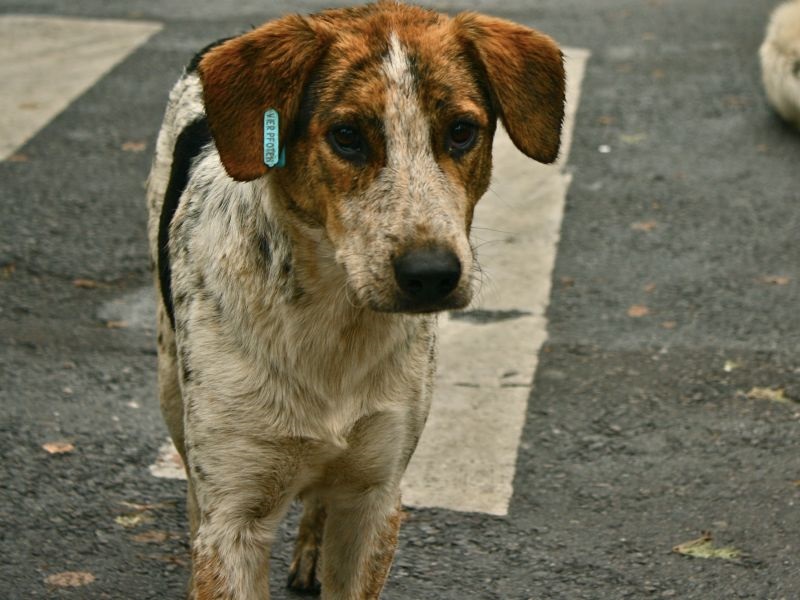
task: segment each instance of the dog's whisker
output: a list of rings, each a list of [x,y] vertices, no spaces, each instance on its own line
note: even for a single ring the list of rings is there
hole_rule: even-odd
[[[504,243],[504,241],[502,240],[486,240],[481,242],[480,242],[473,247],[473,250],[477,250],[484,247]]]
[[[508,235],[513,235],[514,232],[503,230],[477,226],[473,225],[472,230],[486,231]]]

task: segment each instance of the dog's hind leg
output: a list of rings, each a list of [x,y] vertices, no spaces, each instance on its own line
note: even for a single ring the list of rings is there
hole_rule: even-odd
[[[160,407],[171,438],[185,465],[187,464],[183,416],[183,401],[180,388],[176,351],[175,336],[169,319],[160,301],[157,310],[158,382]],[[191,478],[187,469],[187,511],[190,527],[190,539],[193,540],[199,525],[199,512]],[[189,587],[189,595],[190,599],[193,585],[190,580]]]
[[[174,331],[163,307],[160,301],[157,311],[158,371],[158,382],[160,407],[172,440],[185,465],[187,465],[183,416],[183,401],[180,388]],[[191,478],[187,469],[187,511],[189,519],[191,539],[195,536],[199,522],[199,512]]]
[[[158,374],[159,399],[161,410],[171,437],[176,448],[185,462],[186,457],[185,446],[183,415],[183,405],[180,387],[178,367],[176,352],[175,336],[163,305],[159,302],[157,310]]]
[[[303,514],[299,527],[292,560],[289,571],[288,588],[298,591],[318,593],[321,589],[318,577],[318,566],[320,562],[320,555],[326,515],[326,510],[322,501],[314,492],[303,494]]]

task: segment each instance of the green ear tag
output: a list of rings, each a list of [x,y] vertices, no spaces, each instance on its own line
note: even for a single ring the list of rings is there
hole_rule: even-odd
[[[264,114],[263,156],[264,164],[271,168],[274,167],[285,167],[285,148],[280,149],[279,130],[279,117],[278,112],[274,109],[268,109]]]

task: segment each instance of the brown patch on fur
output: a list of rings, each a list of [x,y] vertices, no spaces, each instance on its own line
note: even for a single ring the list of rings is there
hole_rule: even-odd
[[[550,37],[516,23],[474,13],[462,13],[454,18],[454,25],[464,41],[473,51],[485,70],[499,114],[513,142],[522,152],[540,162],[549,163],[557,159],[560,142],[560,132],[564,114],[565,78],[562,53]]]
[[[314,20],[292,15],[268,23],[248,33],[215,47],[204,56],[198,68],[203,86],[204,100],[210,126],[225,169],[232,178],[241,181],[252,180],[266,173],[267,169],[263,162],[263,112],[271,107],[278,111],[280,120],[280,138],[284,144],[299,107],[302,88],[330,40],[332,32],[315,24]]]
[[[193,597],[197,600],[234,600],[224,592],[224,584],[222,571],[223,567],[218,557],[214,554],[209,556],[204,553],[202,554],[195,549],[193,552]]]
[[[314,110],[305,129],[287,152],[287,167],[275,173],[279,186],[291,193],[292,201],[316,222],[330,228],[329,234],[343,233],[337,229],[337,203],[366,190],[386,163],[385,142],[382,130],[382,118],[385,101],[385,91],[380,76],[381,53],[359,34],[339,34],[331,45],[308,92],[314,97]],[[356,164],[337,155],[328,143],[327,136],[334,127],[344,125],[357,128],[367,146],[367,158],[364,164]],[[355,63],[359,63],[356,76],[349,75]],[[343,88],[342,81],[350,84]]]
[[[399,507],[390,515],[383,530],[379,533],[376,543],[376,550],[372,556],[367,569],[363,599],[368,600],[378,600],[385,583],[394,558],[398,540],[400,526],[403,519],[402,512]]]

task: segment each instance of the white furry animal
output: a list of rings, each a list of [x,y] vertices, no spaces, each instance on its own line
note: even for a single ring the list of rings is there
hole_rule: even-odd
[[[800,128],[800,0],[792,0],[779,6],[772,14],[766,33],[765,39],[760,48],[760,55],[763,81],[766,93],[770,103],[783,118]]]
[[[263,600],[269,598],[269,555],[278,524],[295,497],[303,499],[304,509],[288,583],[293,589],[320,592],[328,600],[373,600],[380,596],[394,555],[400,523],[399,481],[415,448],[429,411],[435,355],[435,312],[465,307],[471,299],[475,261],[469,235],[474,206],[490,184],[492,138],[499,118],[520,150],[535,160],[550,162],[557,158],[564,105],[564,72],[561,52],[551,38],[521,25],[469,12],[451,17],[390,0],[362,7],[327,11],[306,17],[290,15],[205,49],[192,61],[172,91],[159,137],[148,189],[150,253],[161,298],[158,307],[158,369],[161,406],[170,433],[186,464],[193,561],[189,597],[195,600]],[[280,146],[286,161],[276,160]]]

